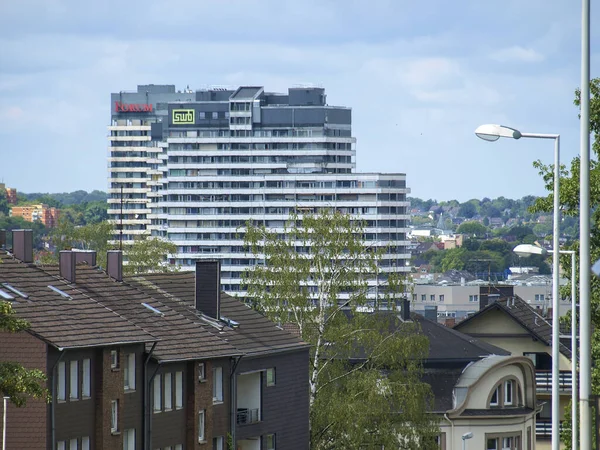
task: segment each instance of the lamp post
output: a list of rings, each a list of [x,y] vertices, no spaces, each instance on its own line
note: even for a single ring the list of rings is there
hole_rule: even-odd
[[[6,450],[6,432],[7,412],[7,402],[10,398],[5,396],[3,398],[3,427],[2,446],[2,450]]]
[[[572,250],[559,250],[560,254],[571,254],[571,301],[572,305],[571,316],[571,348],[572,360],[571,364],[572,384],[572,412],[571,423],[572,443],[571,450],[577,450],[579,442],[578,437],[578,385],[577,362],[577,329],[576,276],[576,251]],[[513,250],[517,255],[526,257],[533,254],[544,255],[547,253],[554,253],[538,246],[527,244],[522,244],[515,247]]]
[[[472,432],[468,432],[462,435],[462,450],[466,450],[466,441],[472,438],[473,437],[473,433]]]
[[[523,133],[515,129],[501,125],[488,124],[479,126],[474,133],[482,139],[488,141],[495,141],[502,137],[517,139],[523,138],[544,139],[554,140],[554,187],[553,194],[554,198],[553,209],[553,247],[555,251],[553,255],[553,304],[552,361],[552,450],[560,450],[559,423],[559,330],[559,257],[560,213],[559,191],[560,185],[560,135],[554,134]]]

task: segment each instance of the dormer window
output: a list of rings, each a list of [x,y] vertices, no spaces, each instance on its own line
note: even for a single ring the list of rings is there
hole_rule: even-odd
[[[488,403],[490,408],[517,407],[522,403],[522,399],[519,382],[513,378],[509,378],[503,380],[495,386],[493,391],[491,392]]]

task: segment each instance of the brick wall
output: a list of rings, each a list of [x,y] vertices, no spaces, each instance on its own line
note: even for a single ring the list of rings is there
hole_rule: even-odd
[[[212,363],[209,361],[205,361],[205,382],[200,382],[198,378],[198,362],[190,362],[186,371],[187,377],[185,397],[186,399],[186,422],[187,426],[186,449],[212,449],[213,429],[213,408],[212,385]],[[205,443],[198,443],[198,412],[203,409],[205,410]]]
[[[111,348],[98,349],[97,362],[95,369],[95,377],[97,389],[94,393],[96,396],[96,449],[102,449],[109,450],[123,448],[122,435],[121,414],[119,414],[119,433],[113,434],[111,431],[111,400],[119,400],[119,408],[123,404],[124,398],[124,381],[122,365],[124,354],[119,348],[119,368],[115,369],[111,369]]]
[[[38,450],[46,449],[46,437],[48,410],[47,404],[42,400],[28,399],[26,407],[18,408],[8,402],[7,411],[7,449]],[[0,332],[0,361],[11,361],[18,362],[28,369],[39,369],[46,373],[46,361],[47,349],[46,344],[26,332],[12,333]],[[3,404],[0,398],[0,416],[4,413]],[[2,432],[2,421],[0,421],[0,436]]]

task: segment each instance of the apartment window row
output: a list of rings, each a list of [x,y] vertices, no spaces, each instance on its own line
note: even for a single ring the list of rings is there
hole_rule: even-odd
[[[316,150],[329,151],[333,150],[352,151],[352,143],[329,142],[309,143],[300,143],[296,142],[284,143],[280,142],[278,143],[220,143],[216,144],[212,143],[169,143],[169,151],[202,150],[208,151],[212,150],[227,151],[235,151],[239,150],[243,151],[252,150]],[[218,133],[214,131],[208,131],[209,136],[205,136],[206,130],[200,130],[197,137],[224,137],[222,136],[217,136]],[[189,137],[187,136],[169,136],[172,137]],[[228,134],[228,131],[223,131],[223,134]]]
[[[281,163],[351,163],[353,158],[349,155],[323,155],[315,154],[313,155],[297,155],[257,156],[236,155],[218,156],[169,156],[168,161],[171,164],[215,164],[248,163],[264,163],[268,164]],[[115,168],[120,166],[111,166]]]
[[[490,434],[486,434],[486,450],[521,450],[521,437],[520,433],[518,434],[503,433],[501,434],[492,435]]]
[[[75,438],[67,440],[58,441],[56,446],[57,450],[90,450],[90,440],[89,436],[79,438]]]
[[[154,413],[158,413],[172,411],[173,409],[178,410],[183,408],[183,371],[175,371],[177,372],[160,374],[155,375],[153,382],[153,409]]]
[[[84,360],[60,361],[57,368],[57,397],[58,401],[67,401],[67,389],[68,391],[68,400],[71,401],[89,399],[91,395],[91,359],[82,359]]]

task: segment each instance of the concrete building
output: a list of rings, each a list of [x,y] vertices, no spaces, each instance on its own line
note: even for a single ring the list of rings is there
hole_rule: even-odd
[[[6,198],[9,205],[13,203],[13,205],[17,203],[17,189],[8,187],[3,183],[0,183],[0,189],[4,189],[6,193]]]
[[[282,230],[291,213],[316,213],[322,208],[329,208],[360,217],[367,222],[366,241],[376,247],[387,248],[378,270],[383,280],[390,271],[401,272],[408,270],[404,262],[408,260],[406,178],[404,174],[355,173],[356,140],[351,134],[351,108],[328,105],[323,88],[290,88],[287,93],[269,93],[259,86],[245,86],[234,89],[211,89],[178,93],[170,86],[159,104],[152,90],[167,90],[167,87],[140,86],[137,93],[113,94],[113,123],[111,127],[111,219],[118,223],[123,219],[125,242],[142,233],[169,239],[177,245],[177,251],[168,261],[185,269],[193,269],[196,259],[213,258],[222,260],[222,275],[225,292],[241,295],[241,273],[257,262],[244,253],[241,230],[249,220],[273,230]],[[121,186],[125,199],[120,202]]]
[[[57,225],[60,213],[59,209],[42,204],[33,204],[35,205],[17,206],[13,206],[10,210],[10,216],[15,217],[20,217],[29,222],[40,222],[48,228],[52,228]]]

